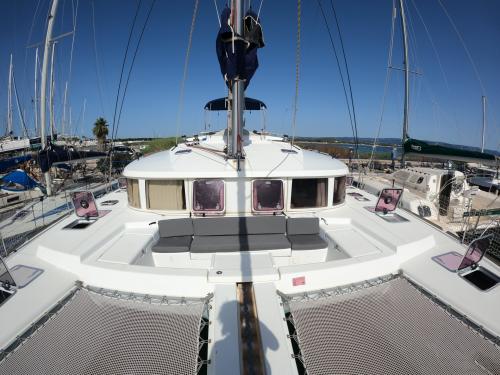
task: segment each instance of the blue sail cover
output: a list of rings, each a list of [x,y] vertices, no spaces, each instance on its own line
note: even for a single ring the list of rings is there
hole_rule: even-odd
[[[16,166],[32,159],[32,155],[26,155],[24,156],[18,156],[1,160],[0,161],[0,173],[4,173]]]
[[[1,178],[1,189],[8,192],[18,192],[30,190],[40,185],[39,183],[27,174],[25,171],[19,169],[11,172],[7,174]]]
[[[221,72],[228,87],[231,88],[234,79],[245,80],[245,90],[248,86],[250,81],[258,67],[257,49],[263,47],[264,45],[260,21],[257,16],[251,9],[246,12],[244,23],[244,35],[233,34],[233,31],[230,25],[231,10],[227,7],[221,12],[221,26],[216,39],[216,51],[220,66]]]

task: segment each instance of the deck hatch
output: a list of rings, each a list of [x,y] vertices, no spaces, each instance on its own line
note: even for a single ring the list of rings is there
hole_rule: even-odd
[[[291,296],[283,296],[289,324],[293,323],[291,334],[295,348],[293,355],[297,358],[300,372],[310,374],[328,373],[345,374],[464,374],[500,374],[500,339],[487,333],[404,278],[390,276],[386,278],[317,292]],[[302,363],[305,369],[300,369]]]

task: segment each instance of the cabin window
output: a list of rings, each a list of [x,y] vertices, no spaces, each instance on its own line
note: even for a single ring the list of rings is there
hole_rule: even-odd
[[[327,204],[328,178],[309,178],[307,179],[292,179],[291,208],[304,208],[325,207]]]
[[[139,188],[139,184],[137,179],[127,179],[127,190],[128,202],[131,207],[140,208]]]
[[[166,210],[182,210],[186,209],[185,190],[183,180],[149,180],[146,182],[147,198],[147,209]]]
[[[344,203],[346,194],[346,182],[347,178],[346,176],[336,177],[335,180],[333,198],[333,205],[336,205]]]
[[[224,201],[224,181],[219,179],[211,179],[209,180],[195,180],[193,183],[193,212],[208,214],[213,213],[219,213],[223,212],[225,208]]]
[[[253,183],[253,191],[252,195],[253,205],[253,210],[257,212],[275,212],[283,210],[284,206],[283,182],[280,180],[255,180]]]

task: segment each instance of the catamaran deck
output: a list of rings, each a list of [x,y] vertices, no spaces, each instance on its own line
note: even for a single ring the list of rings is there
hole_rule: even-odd
[[[278,294],[297,295],[399,273],[444,303],[450,305],[477,326],[484,327],[491,337],[500,337],[500,287],[484,292],[431,260],[432,256],[454,250],[463,253],[465,249],[453,238],[435,230],[429,235],[429,225],[398,209],[397,215],[408,221],[390,222],[375,214],[367,215],[366,206],[375,205],[374,197],[351,187],[348,192],[355,191],[366,196],[369,201],[358,201],[348,195],[344,207],[317,212],[321,222],[321,235],[330,244],[323,259],[309,261],[291,256],[274,256],[264,251],[239,254],[214,254],[206,259],[188,259],[183,263],[155,265],[150,249],[158,235],[157,221],[168,217],[127,208],[126,192],[118,191],[108,194],[99,200],[101,210],[111,211],[99,219],[99,225],[90,225],[84,229],[64,229],[77,218],[73,215],[56,224],[51,230],[40,234],[7,260],[9,266],[23,265],[43,270],[41,274],[4,303],[0,311],[0,319],[6,323],[0,333],[0,342],[4,350],[15,342],[28,326],[34,324],[69,294],[74,292],[75,283],[80,282],[85,286],[136,294],[204,299],[212,293],[208,352],[210,373],[233,373],[239,371],[240,362],[233,353],[238,344],[237,282],[253,282],[257,312],[267,369],[281,373],[296,373],[297,369],[290,356],[294,351],[284,322],[285,312]],[[500,355],[494,356],[488,342],[488,360],[467,368],[476,369],[482,366],[496,374],[500,362]],[[32,351],[24,344],[20,347],[32,361],[42,362],[39,351]],[[377,303],[363,307],[375,314],[383,314],[381,303]],[[419,361],[417,356],[397,365],[393,369],[412,368],[412,361]],[[446,327],[453,327],[457,318],[439,315]],[[346,329],[346,335],[361,334],[353,321]],[[485,258],[480,264],[498,273],[498,267]],[[385,316],[385,325],[409,311],[403,309],[398,316]],[[2,371],[17,352],[18,348],[0,364]],[[73,335],[71,330],[57,330],[62,337]],[[117,360],[125,352],[110,354],[109,360]],[[102,206],[103,201],[118,200],[114,206]],[[354,346],[344,354],[360,355]],[[106,321],[106,315],[96,314],[94,319]],[[394,297],[407,292],[405,284]],[[188,340],[182,333],[178,340]],[[461,358],[470,364],[474,359]],[[388,364],[383,361],[381,369]]]

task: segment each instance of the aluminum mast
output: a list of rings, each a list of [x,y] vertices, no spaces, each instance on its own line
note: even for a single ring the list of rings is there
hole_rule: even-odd
[[[34,112],[35,132],[35,136],[39,135],[38,134],[38,93],[37,89],[38,73],[38,58],[39,60],[38,52],[38,48],[36,48],[35,59],[35,70],[34,91]]]
[[[481,152],[484,153],[485,134],[486,126],[486,96],[482,96],[482,102],[483,116],[482,133],[481,148]]]
[[[51,140],[54,141],[55,127],[54,103],[54,91],[55,87],[54,74],[54,59],[56,44],[56,42],[52,42],[51,59],[50,76],[49,99],[49,115]]]
[[[47,145],[46,132],[46,99],[47,77],[47,71],[49,60],[49,55],[52,42],[52,35],[55,18],[58,4],[58,0],[53,0],[50,13],[48,19],[47,30],[44,48],[44,52],[42,68],[41,86],[40,103],[41,101],[40,112],[40,129],[42,149],[45,149]],[[46,185],[47,195],[52,195],[52,191],[50,171],[44,173]]]
[[[244,93],[244,81],[239,78],[241,77],[236,77],[232,84],[231,93],[232,101],[231,106],[232,142],[231,147],[228,147],[229,154],[231,157],[239,159],[241,155],[240,140],[240,134],[243,123],[243,108],[245,100]],[[243,36],[243,28],[244,0],[233,0],[232,15],[234,33],[238,36]]]
[[[10,54],[9,76],[8,83],[7,112],[7,134],[9,137],[12,133],[13,125],[13,118],[12,109],[13,105],[12,98],[12,88],[13,66],[13,61],[12,63],[13,56],[14,55]]]
[[[401,22],[403,37],[404,58],[403,62],[405,75],[405,88],[404,107],[403,128],[402,141],[404,146],[404,143],[408,137],[409,121],[409,69],[408,46],[408,40],[406,20],[404,4],[404,0],[399,0],[399,4],[401,15]],[[404,147],[403,148],[401,163],[403,168],[405,167],[405,158]]]

